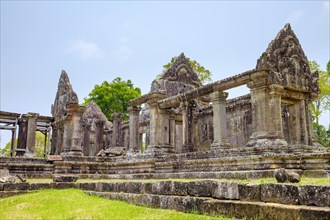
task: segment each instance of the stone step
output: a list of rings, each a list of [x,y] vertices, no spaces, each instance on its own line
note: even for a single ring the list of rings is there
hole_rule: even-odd
[[[197,212],[201,214],[218,215],[224,215],[229,217],[242,218],[248,218],[270,220],[279,219],[288,220],[292,219],[311,220],[325,220],[330,219],[330,207],[313,207],[301,205],[286,205],[274,203],[256,202],[248,201],[222,200],[204,197],[184,196],[163,195],[147,194],[138,194],[118,192],[106,192],[84,191],[90,195],[95,195],[106,198],[124,201],[137,205],[141,205],[156,208],[170,209],[182,212]]]

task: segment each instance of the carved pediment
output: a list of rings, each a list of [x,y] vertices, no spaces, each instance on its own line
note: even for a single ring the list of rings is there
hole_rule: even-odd
[[[73,91],[69,78],[67,74],[64,70],[62,70],[58,85],[58,87],[54,103],[52,106],[51,110],[52,116],[55,117],[55,121],[56,120],[60,118],[65,115],[66,115],[67,109],[66,110],[66,105],[70,103],[74,103],[78,104],[79,102],[77,94]]]
[[[317,91],[318,89],[314,87],[318,85],[313,78],[316,75],[311,73],[309,66],[308,61],[300,44],[296,36],[292,30],[290,24],[286,24],[282,30],[278,33],[276,37],[269,45],[267,49],[261,56],[258,60],[257,63],[256,69],[270,70],[268,79],[270,83],[275,83],[283,85],[283,86],[311,91]]]
[[[202,85],[197,75],[192,68],[184,54],[185,53],[181,53],[176,59],[172,65],[164,74],[161,78],[162,79],[166,80],[179,82],[192,85],[198,87]]]
[[[95,102],[91,101],[86,106],[85,112],[83,114],[82,118],[83,120],[88,119],[95,119],[106,122],[107,121],[108,121],[106,117],[103,113],[99,107]]]

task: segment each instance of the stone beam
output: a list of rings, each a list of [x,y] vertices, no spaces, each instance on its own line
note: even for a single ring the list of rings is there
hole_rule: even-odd
[[[139,106],[147,102],[150,96],[149,92],[148,94],[143,95],[135,99],[129,101],[129,105],[132,106]]]
[[[243,85],[244,85],[251,81],[251,74],[257,71],[253,69],[234,76],[230,77],[199,87],[195,89],[182,94],[181,94],[168,98],[158,101],[158,103],[159,107],[163,109],[178,106],[180,103],[188,101],[188,102],[199,97],[207,95],[212,93],[216,91],[222,91]]]

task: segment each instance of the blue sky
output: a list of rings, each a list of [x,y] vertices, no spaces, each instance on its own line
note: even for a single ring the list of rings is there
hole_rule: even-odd
[[[66,70],[81,103],[96,84],[101,84],[104,80],[111,81],[118,76],[125,80],[129,79],[146,94],[149,90],[152,80],[163,70],[163,66],[173,57],[183,52],[189,57],[196,60],[212,72],[214,81],[254,68],[259,57],[279,31],[289,21],[309,60],[316,60],[324,70],[329,57],[329,1],[160,1],[39,1],[1,1],[1,98],[0,109],[19,113],[36,112],[50,116],[50,106],[54,101],[59,77],[62,69]],[[249,92],[245,87],[230,91],[230,98]],[[322,124],[329,126],[329,112],[321,117]],[[7,142],[5,132],[1,132],[3,142]]]

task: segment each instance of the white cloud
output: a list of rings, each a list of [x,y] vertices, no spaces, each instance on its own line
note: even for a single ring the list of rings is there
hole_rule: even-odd
[[[294,11],[290,14],[289,15],[286,20],[287,23],[291,23],[291,24],[295,23],[301,19],[304,14],[305,13],[301,10],[297,10],[295,11]]]
[[[69,47],[68,52],[69,52],[79,57],[79,58],[83,60],[96,59],[102,58],[104,56],[104,52],[100,49],[96,43],[92,42],[88,42],[81,40],[76,40],[72,42],[72,43]]]

